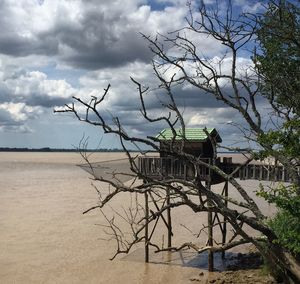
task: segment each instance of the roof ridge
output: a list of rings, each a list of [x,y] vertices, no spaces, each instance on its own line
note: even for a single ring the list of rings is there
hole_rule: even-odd
[[[208,127],[201,127],[203,128],[197,127],[189,127],[185,128],[185,135],[183,135],[182,130],[184,128],[174,128],[175,132],[175,135],[173,135],[173,129],[171,128],[167,128],[163,129],[160,133],[155,136],[159,140],[165,140],[165,141],[174,139],[177,140],[185,139],[191,141],[207,141],[208,137],[208,134],[212,134],[215,132],[220,143],[222,140],[217,131],[216,128],[212,127],[207,128]],[[207,132],[203,130],[207,129]]]

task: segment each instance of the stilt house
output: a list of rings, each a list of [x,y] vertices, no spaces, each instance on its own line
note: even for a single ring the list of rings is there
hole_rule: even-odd
[[[170,129],[163,129],[156,137],[160,144],[160,157],[143,157],[140,161],[140,167],[141,172],[150,178],[162,179],[169,178],[176,178],[188,180],[194,179],[196,174],[194,166],[190,163],[176,157],[176,153],[183,145],[183,152],[194,156],[208,163],[209,163],[213,157],[213,141],[220,143],[222,140],[215,128],[188,128],[183,131],[179,129],[174,130]],[[205,181],[206,180],[211,179],[209,168],[202,166],[197,171],[198,178]]]

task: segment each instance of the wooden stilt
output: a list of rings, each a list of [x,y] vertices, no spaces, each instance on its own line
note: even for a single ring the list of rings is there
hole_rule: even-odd
[[[149,195],[154,205],[159,212],[161,208],[160,209],[158,205],[157,204],[157,203],[153,197],[154,196],[150,193],[152,192],[149,192]],[[167,228],[168,228],[168,221],[163,217],[165,216],[161,215],[157,217],[159,218],[161,217],[163,221]],[[173,233],[171,231],[171,233],[173,237]],[[164,202],[163,205],[164,207]]]
[[[222,234],[222,244],[223,246],[226,242],[227,228],[227,219],[224,215],[224,220]],[[224,190],[224,195],[226,199],[225,202],[225,206],[228,207],[228,200],[227,202],[228,194],[228,181],[225,181]],[[225,257],[225,251],[222,251],[222,259],[226,258]]]
[[[171,210],[169,207],[167,210],[167,219],[168,227],[167,225],[168,231],[168,247],[170,248],[172,245],[172,231],[171,214]],[[166,203],[167,201],[167,206],[171,205],[170,204],[170,189],[167,189],[167,198]]]
[[[148,198],[148,194],[149,193],[145,192],[145,223],[146,221],[145,228],[145,262],[148,263],[149,261],[149,235],[148,237],[149,231],[148,221],[149,219],[149,209]]]
[[[263,180],[263,174],[264,166],[260,165],[259,170],[259,180]]]
[[[212,211],[210,210],[211,202],[209,198],[208,199],[208,244],[209,246],[213,246],[213,226]],[[209,271],[213,271],[214,267],[214,264],[213,253],[210,249],[208,252],[208,269]],[[206,181],[206,186],[207,190],[211,190],[211,188],[210,181]]]

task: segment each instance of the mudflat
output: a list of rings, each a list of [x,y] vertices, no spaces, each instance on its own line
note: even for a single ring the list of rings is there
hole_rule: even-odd
[[[198,275],[201,270],[187,266],[144,263],[142,246],[138,247],[132,255],[124,258],[119,257],[113,261],[109,260],[115,250],[115,243],[105,240],[107,236],[99,224],[105,224],[103,216],[96,210],[84,215],[83,211],[97,204],[97,192],[92,188],[88,173],[75,165],[82,162],[80,155],[75,153],[9,153],[1,152],[0,157],[0,283],[148,283],[188,283]],[[177,215],[174,219],[174,244],[189,240],[191,234],[179,225],[189,218],[191,227],[206,223],[206,215],[195,217],[189,209],[181,208],[171,213]],[[92,161],[102,161],[125,158],[123,153],[98,153],[91,156]],[[256,181],[242,181],[253,197],[258,184]],[[259,200],[260,205],[264,212],[271,214],[275,211],[263,201]],[[118,198],[113,203],[115,208],[125,206],[126,199]],[[164,234],[164,226],[158,226],[158,236]],[[207,279],[207,271],[203,269],[204,275],[203,279]],[[205,235],[196,240],[201,242],[205,239]]]

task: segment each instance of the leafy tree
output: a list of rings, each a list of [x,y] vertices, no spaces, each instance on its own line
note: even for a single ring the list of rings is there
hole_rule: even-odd
[[[276,216],[276,217],[270,220],[269,224],[279,238],[273,241],[283,246],[293,253],[299,261],[300,249],[300,227],[299,218],[289,213],[291,212],[285,210],[281,210]]]
[[[259,47],[259,54],[255,59],[259,74],[263,78],[262,92],[276,107],[279,111],[283,109],[291,112],[298,116],[300,115],[300,25],[300,11],[299,4],[294,1],[288,1],[283,0],[279,1],[270,1],[267,10],[262,16],[258,17],[258,25],[257,36]]]
[[[266,199],[268,202],[273,203],[279,208],[279,212],[269,222],[270,227],[273,229],[278,238],[275,242],[281,245],[294,254],[299,260],[300,252],[300,228],[299,224],[300,216],[300,184],[299,175],[297,171],[300,161],[300,46],[300,14],[299,3],[291,1],[270,1],[268,8],[264,14],[258,18],[259,26],[257,32],[257,36],[259,44],[259,52],[254,58],[259,77],[262,78],[261,93],[268,98],[278,116],[282,118],[283,123],[277,127],[259,135],[258,140],[262,145],[269,145],[259,153],[260,157],[272,156],[279,157],[283,160],[287,161],[292,167],[291,169],[294,173],[294,184],[290,186],[278,185],[280,186],[266,189],[262,187],[258,194]]]
[[[288,166],[292,172],[294,167],[300,164],[299,154],[300,152],[300,122],[299,118],[300,112],[300,11],[299,2],[282,0],[278,1],[269,1],[268,7],[264,14],[256,17],[256,22],[258,26],[256,31],[258,43],[258,51],[254,56],[254,62],[258,73],[258,77],[262,80],[260,83],[260,91],[268,100],[273,108],[275,118],[281,118],[280,122],[273,128],[266,132],[261,133],[258,137],[258,141],[265,146],[261,152],[261,156],[274,156],[287,166]],[[300,187],[299,175],[294,171],[294,182]],[[297,192],[300,193],[299,187]]]

